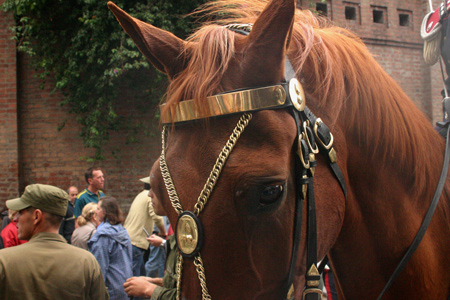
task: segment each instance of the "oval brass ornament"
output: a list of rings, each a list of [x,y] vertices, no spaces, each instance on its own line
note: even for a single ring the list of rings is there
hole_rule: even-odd
[[[305,94],[302,86],[296,78],[292,78],[289,82],[289,94],[292,102],[295,108],[299,111],[303,111],[306,105],[305,96]]]
[[[202,245],[203,239],[203,230],[200,221],[197,216],[193,213],[189,211],[184,211],[179,217],[176,225],[176,229],[175,234],[176,234],[177,246],[182,255],[190,258],[195,256],[199,252]]]

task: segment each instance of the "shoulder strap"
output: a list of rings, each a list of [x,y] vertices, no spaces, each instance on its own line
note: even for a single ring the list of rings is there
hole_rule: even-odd
[[[96,229],[97,228],[93,228],[90,233],[88,237],[88,240],[90,240],[93,234]]]

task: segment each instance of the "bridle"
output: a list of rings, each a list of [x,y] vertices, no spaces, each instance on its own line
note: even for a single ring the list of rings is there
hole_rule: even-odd
[[[315,154],[323,151],[328,158],[328,162],[342,189],[345,197],[347,192],[344,176],[336,162],[337,158],[333,145],[333,136],[328,127],[305,106],[305,96],[302,86],[295,77],[295,73],[288,59],[286,57],[285,81],[278,85],[233,91],[205,98],[210,108],[208,115],[200,115],[195,108],[194,100],[187,100],[180,102],[172,112],[160,115],[163,125],[162,136],[162,150],[160,158],[160,169],[172,205],[178,215],[175,231],[178,252],[176,269],[177,277],[177,300],[181,295],[181,273],[184,258],[192,258],[198,274],[202,291],[202,300],[211,299],[206,284],[206,276],[200,252],[203,244],[203,230],[199,215],[203,210],[227,160],[242,133],[252,118],[252,113],[261,110],[287,109],[295,120],[297,131],[297,138],[294,143],[295,157],[296,194],[292,254],[285,289],[287,295],[293,283],[301,233],[303,202],[307,200],[307,263],[306,284],[303,293],[303,298],[307,300],[320,299],[322,292],[319,288],[320,273],[317,264],[317,242],[316,219],[313,181],[314,169],[317,164]],[[167,129],[169,124],[178,125],[200,119],[229,115],[243,113],[228,140],[222,150],[199,196],[193,212],[184,210],[180,201],[165,158]],[[229,29],[247,35],[251,29],[251,25],[232,24],[225,26]]]

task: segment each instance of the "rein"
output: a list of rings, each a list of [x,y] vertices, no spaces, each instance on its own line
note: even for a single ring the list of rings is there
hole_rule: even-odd
[[[420,227],[412,243],[396,268],[394,272],[391,276],[377,299],[378,300],[382,299],[383,295],[396,279],[404,268],[418,247],[423,238],[426,231],[430,223],[435,210],[437,206],[445,184],[447,178],[448,170],[450,159],[450,127],[448,127],[446,137],[446,145],[444,155],[444,159],[440,177],[431,203],[428,209]],[[450,300],[450,296],[446,299]]]

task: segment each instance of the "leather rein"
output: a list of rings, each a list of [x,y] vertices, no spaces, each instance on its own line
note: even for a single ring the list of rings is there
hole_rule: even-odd
[[[287,109],[295,120],[297,131],[297,138],[294,143],[295,157],[295,169],[296,193],[292,251],[290,265],[285,288],[288,300],[292,297],[294,276],[301,236],[303,201],[307,202],[307,267],[305,288],[303,292],[303,300],[320,300],[322,292],[319,288],[320,275],[327,260],[326,256],[321,265],[317,266],[317,240],[316,217],[313,178],[316,164],[315,155],[320,152],[325,154],[329,165],[340,185],[345,197],[347,197],[347,189],[344,176],[337,163],[337,156],[333,146],[333,136],[327,126],[309,110],[305,103],[305,95],[302,87],[296,78],[292,65],[286,57],[285,72],[285,81],[279,85],[234,91],[207,97],[210,109],[210,115],[198,115],[193,100],[186,100],[179,103],[175,110],[160,116],[164,125],[162,135],[161,172],[173,206],[179,216],[175,230],[178,251],[179,251],[176,271],[178,275],[177,290],[177,299],[180,299],[181,289],[181,273],[183,258],[193,258],[202,288],[202,300],[212,299],[206,287],[206,277],[200,253],[203,242],[203,230],[199,215],[203,209],[227,159],[238,139],[252,117],[251,112],[270,109]],[[200,195],[194,212],[186,211],[182,208],[165,159],[165,140],[167,133],[166,126],[186,123],[201,119],[228,115],[244,113],[221,153]],[[439,182],[434,197],[416,237],[377,299],[381,299],[386,291],[399,275],[420,243],[431,220],[444,186],[450,158],[450,129],[447,136],[444,164]],[[251,29],[251,24],[230,24],[226,28],[247,36]]]

